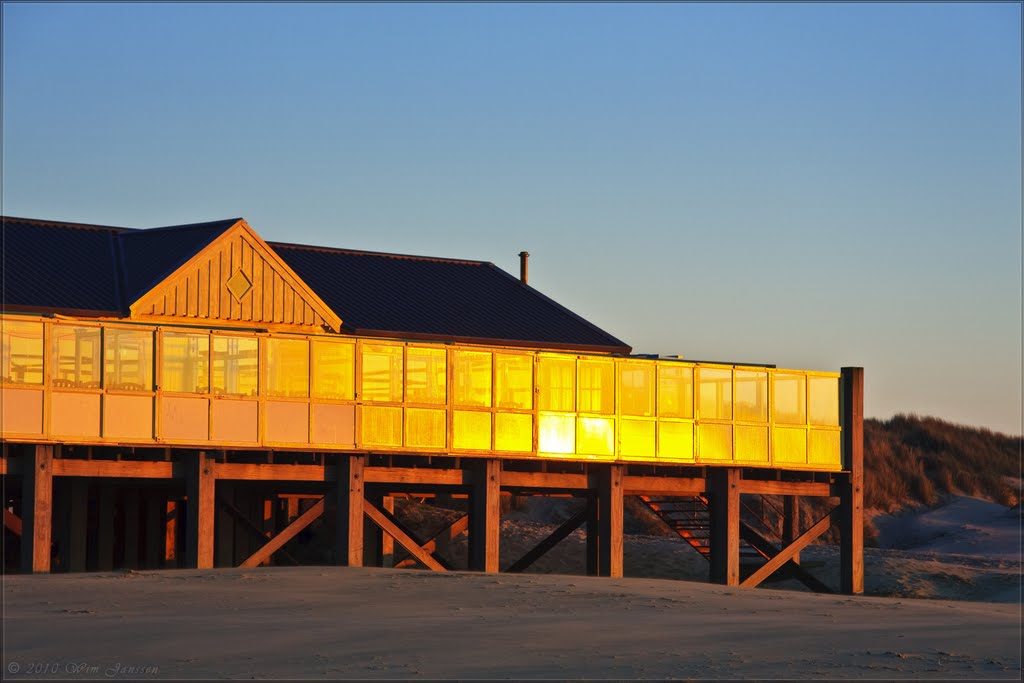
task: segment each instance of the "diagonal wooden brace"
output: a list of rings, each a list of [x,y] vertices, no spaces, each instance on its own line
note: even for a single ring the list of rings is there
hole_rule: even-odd
[[[386,533],[390,535],[415,558],[433,571],[448,571],[445,567],[416,541],[400,528],[385,514],[368,501],[364,500],[364,514]]]
[[[510,573],[521,573],[584,523],[587,517],[587,509],[585,508],[568,520],[509,567],[506,571]]]
[[[836,513],[837,508],[829,513],[788,545],[745,580],[740,585],[746,587],[754,587],[758,585],[777,570],[792,559],[795,555],[830,528],[832,515]]]
[[[258,566],[269,559],[269,557],[320,516],[324,511],[324,500],[322,499],[291,523],[238,566],[247,568]]]
[[[258,527],[242,512],[223,496],[218,495],[216,498],[218,504],[245,528],[249,532],[260,539],[265,541],[273,537]],[[299,564],[287,551],[281,550],[281,555],[285,557],[291,563],[297,565]]]
[[[439,562],[443,564],[442,560],[433,555],[437,548],[437,543],[439,539],[446,536],[450,540],[455,538],[468,529],[469,523],[469,515],[464,515],[440,531],[425,543],[420,546],[423,550],[435,557]],[[394,568],[402,568],[416,565],[414,558],[408,558],[396,564]]]

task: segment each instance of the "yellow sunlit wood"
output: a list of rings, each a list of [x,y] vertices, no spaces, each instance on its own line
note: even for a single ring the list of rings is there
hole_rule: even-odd
[[[585,416],[579,416],[577,420],[576,452],[582,455],[605,456],[615,456],[615,422],[613,418]]]
[[[491,449],[491,416],[490,412],[454,410],[453,419],[453,447],[458,449],[486,451]]]
[[[409,447],[428,448],[444,448],[446,444],[446,411],[437,409],[407,408],[405,412],[406,423],[405,432],[405,445]]]
[[[0,328],[2,343],[2,381],[6,383],[29,384],[43,384],[43,324],[38,322],[22,321],[5,318]]]
[[[836,430],[829,430],[811,429],[809,435],[808,464],[829,469],[838,469],[841,465],[841,445],[840,432]]]
[[[53,325],[51,334],[53,357],[55,362],[51,368],[52,380],[55,387],[91,388],[96,389],[100,388],[101,364],[101,333],[99,327],[66,325]]]
[[[360,410],[361,432],[360,444],[371,446],[389,446],[398,447],[402,446],[402,408],[387,406],[362,406]]]
[[[522,410],[529,410],[533,408],[533,356],[522,354],[494,353],[495,373],[495,407]]]
[[[621,456],[643,459],[652,459],[656,457],[656,421],[622,418],[619,423],[619,452]]]
[[[694,389],[693,368],[676,364],[658,364],[658,413],[660,417],[693,418],[694,399]]]
[[[303,398],[309,396],[309,343],[304,339],[280,339],[270,338],[266,340],[267,375],[267,395],[273,397],[286,397]]]
[[[726,424],[706,424],[699,424],[698,430],[699,446],[699,462],[727,462],[733,460],[733,426]]]
[[[447,400],[447,351],[442,348],[429,348],[409,346],[406,352],[406,399],[407,403],[432,404],[445,404]]]
[[[314,398],[333,400],[353,400],[355,391],[355,345],[351,343],[324,341],[312,341],[312,389]]]
[[[523,413],[507,413],[497,412],[495,416],[495,449],[499,451],[506,451],[529,452],[533,450],[533,415]]]
[[[575,419],[573,415],[557,414],[550,414],[540,413],[538,417],[538,449],[541,453],[569,455],[575,453]]]
[[[689,422],[682,422],[660,421],[658,425],[658,458],[663,459],[682,462],[695,462],[695,456],[693,424]]]
[[[807,430],[802,428],[776,427],[773,432],[774,436],[774,462],[781,464],[807,465]]]
[[[735,425],[735,457],[737,461],[767,464],[770,460],[769,441],[769,431],[767,426],[763,427],[746,425]]]
[[[374,344],[364,344],[360,346],[361,360],[360,385],[359,398],[365,401],[401,402],[403,395],[403,347],[396,345]]]
[[[453,354],[453,369],[452,373],[453,391],[453,404],[461,406],[472,406],[487,407],[491,406],[491,383],[492,378],[491,361],[491,354],[487,352],[456,350]]]

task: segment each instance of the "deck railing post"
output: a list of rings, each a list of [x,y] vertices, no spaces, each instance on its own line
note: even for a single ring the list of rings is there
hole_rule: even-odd
[[[842,593],[857,594],[864,592],[863,535],[864,458],[863,399],[864,383],[862,367],[845,367],[841,369],[840,390],[840,403],[842,438],[842,459],[845,472],[841,479],[840,546],[840,585]]]

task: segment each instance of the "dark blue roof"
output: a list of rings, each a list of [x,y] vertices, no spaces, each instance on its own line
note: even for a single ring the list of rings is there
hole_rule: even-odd
[[[276,243],[269,245],[326,304],[343,319],[345,330],[351,333],[444,340],[518,343],[542,348],[589,349],[628,353],[630,347],[488,262],[397,255]],[[239,220],[235,219],[146,230],[13,218],[3,218],[3,306],[27,310],[76,311],[128,315],[128,307]]]

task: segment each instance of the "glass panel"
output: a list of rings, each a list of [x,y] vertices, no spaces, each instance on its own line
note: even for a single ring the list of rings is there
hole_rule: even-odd
[[[169,392],[204,393],[208,390],[209,364],[209,336],[205,334],[191,334],[164,332],[162,343],[161,374],[161,389]]]
[[[774,378],[774,420],[778,423],[806,425],[806,376],[797,374],[775,373]]]
[[[108,390],[153,390],[153,332],[127,329],[107,328],[104,332],[105,341],[104,348],[105,359],[104,363],[105,385]]]
[[[362,406],[360,415],[361,423],[361,443],[365,445],[391,446],[398,447],[402,445],[402,408],[385,406]]]
[[[661,365],[658,368],[658,415],[664,417],[670,417],[693,418],[693,368],[685,366]]]
[[[807,431],[802,428],[784,428],[776,427],[774,431],[774,462],[781,464],[807,464]]]
[[[574,400],[575,396],[575,358],[558,358],[540,356],[538,360],[538,406],[540,410],[567,411],[575,410]]]
[[[258,392],[258,339],[250,337],[213,336],[212,383],[213,393],[218,394],[238,396],[256,396]]]
[[[101,355],[100,338],[100,328],[96,327],[61,325],[51,325],[53,359],[54,363],[52,381],[53,387],[100,388],[100,359]]]
[[[656,458],[656,444],[655,440],[656,424],[653,420],[639,420],[621,419],[620,424],[620,456],[625,457],[651,459]]]
[[[446,444],[446,410],[406,408],[406,422],[405,445],[409,447],[436,448],[444,448]]]
[[[495,450],[504,451],[518,451],[531,452],[533,445],[533,416],[528,414],[504,413],[498,412],[495,416]]]
[[[810,408],[810,421],[812,425],[839,426],[839,405],[838,378],[809,376]]]
[[[268,338],[265,340],[267,351],[267,395],[273,397],[309,397],[309,343],[305,340]]]
[[[841,469],[840,431],[826,430],[810,429],[808,463],[817,466],[823,466],[835,469]]]
[[[491,417],[489,412],[467,411],[454,411],[453,420],[453,448],[476,450],[491,450]]]
[[[695,458],[693,431],[693,424],[688,422],[660,422],[658,426],[659,437],[658,442],[658,458],[694,462]]]
[[[419,348],[409,346],[407,350],[406,367],[406,401],[412,403],[445,404],[447,399],[447,374],[446,361],[447,353],[446,349],[430,348]]]
[[[361,381],[360,398],[367,401],[401,402],[403,393],[402,381],[403,359],[403,350],[401,346],[376,345],[367,344],[361,346]]]
[[[767,422],[767,372],[741,370],[737,369],[735,373],[735,419],[739,421]]]
[[[620,410],[623,415],[644,416],[654,416],[655,363],[639,363],[623,362],[619,364],[620,400]]]
[[[735,459],[747,462],[769,463],[768,427],[763,427],[743,425],[736,425],[735,430],[736,452]]]
[[[43,324],[39,322],[19,321],[3,319],[0,325],[2,329],[2,378],[4,382],[28,384],[43,384]]]
[[[704,419],[713,419],[728,420],[732,419],[732,371],[727,369],[699,368],[698,372],[699,392],[699,418]]]
[[[487,352],[466,351],[456,350],[453,354],[453,399],[454,405],[491,407],[491,354]]]
[[[538,416],[539,446],[539,451],[544,453],[571,454],[575,452],[575,419],[572,415],[542,414]]]
[[[699,456],[701,461],[732,461],[732,425],[702,424],[698,426],[699,446]]]
[[[614,414],[614,364],[610,361],[597,361],[581,359],[578,364],[579,381],[578,412],[609,414]]]
[[[313,369],[312,373],[313,397],[321,399],[354,400],[354,366],[355,348],[354,344],[325,341],[312,341]]]
[[[495,369],[495,402],[497,407],[527,410],[533,409],[533,360],[532,356],[496,353],[494,357]]]
[[[578,417],[577,422],[577,453],[591,455],[606,455],[611,456],[615,454],[614,427],[614,418],[588,417]]]

